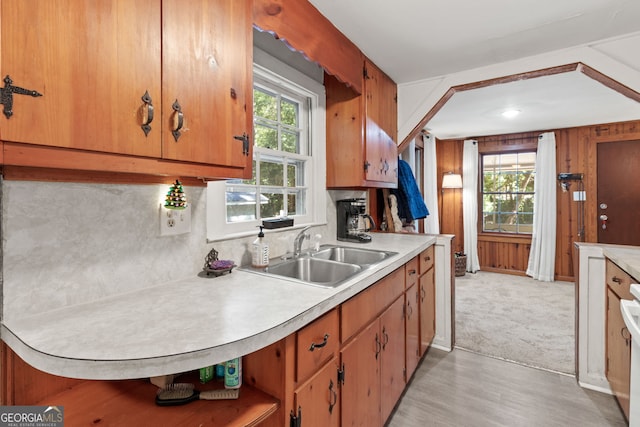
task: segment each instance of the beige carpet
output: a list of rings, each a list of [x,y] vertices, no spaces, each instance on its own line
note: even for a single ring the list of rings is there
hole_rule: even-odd
[[[463,276],[457,277],[455,283],[456,347],[530,366],[571,374],[575,374],[575,311],[574,284],[569,282],[541,282],[525,277],[479,271],[475,274],[467,273]]]

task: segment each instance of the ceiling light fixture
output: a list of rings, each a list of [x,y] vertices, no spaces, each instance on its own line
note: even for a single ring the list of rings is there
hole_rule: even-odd
[[[519,110],[514,109],[510,109],[503,112],[502,111],[502,116],[506,118],[513,118],[520,114],[521,111]]]

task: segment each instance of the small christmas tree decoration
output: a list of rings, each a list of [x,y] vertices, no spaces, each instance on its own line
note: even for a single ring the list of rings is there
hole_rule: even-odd
[[[187,200],[184,192],[183,187],[179,180],[176,180],[174,184],[171,185],[167,194],[165,198],[165,208],[170,209],[174,209],[179,210],[187,208]]]

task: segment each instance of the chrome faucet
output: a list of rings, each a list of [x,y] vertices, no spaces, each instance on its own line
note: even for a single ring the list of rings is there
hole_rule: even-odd
[[[314,225],[310,225],[303,228],[297,235],[294,240],[293,254],[294,258],[299,256],[301,252],[301,250],[302,244],[305,239],[310,239],[310,234],[305,232],[310,229]]]

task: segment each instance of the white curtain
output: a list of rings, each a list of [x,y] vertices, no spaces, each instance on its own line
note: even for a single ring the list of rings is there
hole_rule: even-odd
[[[426,234],[440,234],[439,223],[438,201],[437,192],[437,170],[436,147],[436,138],[431,135],[425,135],[423,139],[424,145],[424,195],[425,203],[429,211],[429,215],[425,219],[424,225]]]
[[[556,151],[555,135],[552,131],[539,136],[536,160],[534,188],[533,229],[530,253],[526,274],[539,281],[554,281],[556,237]]]
[[[464,251],[467,257],[467,271],[474,273],[480,269],[478,257],[477,244],[478,210],[478,168],[479,158],[477,141],[473,140],[465,140],[463,148],[463,216],[464,240]]]

